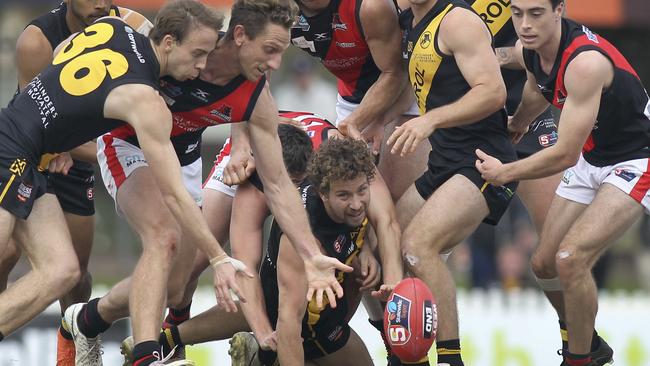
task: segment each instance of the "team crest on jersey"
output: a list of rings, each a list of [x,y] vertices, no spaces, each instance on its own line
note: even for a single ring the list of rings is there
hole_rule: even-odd
[[[302,30],[304,32],[306,32],[310,30],[310,26],[306,18],[302,15],[300,15],[298,21],[291,27],[294,28],[298,28]]]
[[[636,174],[633,172],[624,169],[616,168],[614,172],[616,176],[617,176],[628,182],[630,182],[636,178]]]
[[[91,186],[90,188],[88,188],[86,192],[87,196],[87,199],[90,201],[94,200],[94,190]]]
[[[549,134],[545,134],[541,135],[538,137],[538,141],[541,146],[545,148],[550,146],[555,145],[558,139],[558,135],[556,131],[554,131]]]
[[[432,40],[432,36],[430,32],[429,31],[425,31],[427,32],[424,32],[420,41],[420,47],[424,49],[428,48],[431,44]]]
[[[232,107],[226,104],[223,104],[218,107],[217,108],[210,111],[210,114],[216,116],[220,118],[225,122],[231,122],[232,118]]]
[[[348,31],[347,24],[341,21],[339,13],[334,13],[332,19],[332,29],[335,30]]]

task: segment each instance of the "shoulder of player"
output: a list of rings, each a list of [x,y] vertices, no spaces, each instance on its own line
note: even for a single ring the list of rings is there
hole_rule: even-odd
[[[388,17],[395,17],[397,20],[397,10],[392,0],[362,0],[360,7],[360,17],[365,29],[367,24],[380,24],[386,26],[384,21],[379,22],[376,20],[380,19],[384,20]]]
[[[482,37],[488,39],[489,31],[484,23],[477,14],[468,9],[460,7],[455,7],[446,14],[440,23],[439,32],[439,39],[452,48],[461,47],[471,47]]]
[[[20,35],[17,40],[16,47],[17,56],[28,56],[23,60],[28,61],[34,59],[41,59],[41,56],[46,56],[49,61],[52,57],[52,47],[40,28],[34,25],[28,25]]]
[[[581,90],[586,92],[596,87],[606,85],[613,76],[613,67],[611,62],[601,53],[595,50],[588,50],[580,53],[572,60],[568,63],[564,76],[564,82],[568,92]]]

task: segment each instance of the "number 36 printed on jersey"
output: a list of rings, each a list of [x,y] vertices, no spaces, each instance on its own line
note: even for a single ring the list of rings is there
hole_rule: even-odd
[[[111,39],[114,33],[114,29],[112,25],[105,23],[97,23],[88,27],[81,33],[72,39],[68,45],[64,47],[62,51],[57,54],[53,61],[53,66],[68,62],[60,72],[60,84],[66,92],[74,96],[81,96],[92,92],[100,86],[108,74],[110,78],[115,79],[125,74],[128,69],[128,61],[122,54],[106,48],[84,53],[85,50],[105,44]]]

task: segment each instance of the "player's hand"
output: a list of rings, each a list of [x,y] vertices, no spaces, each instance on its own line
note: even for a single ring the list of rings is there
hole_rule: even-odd
[[[394,132],[392,133],[387,142],[387,146],[392,146],[391,151],[392,155],[398,153],[403,157],[414,152],[422,141],[430,136],[435,130],[432,123],[424,115],[411,119],[400,126],[396,127]]]
[[[476,149],[476,154],[478,158],[476,161],[475,165],[477,169],[481,174],[482,178],[487,182],[495,186],[501,186],[508,182],[504,180],[502,176],[503,170],[503,164],[497,159],[487,154],[480,149]]]
[[[374,291],[371,292],[371,296],[379,300],[384,302],[388,301],[389,298],[394,289],[397,285],[400,282],[395,282],[397,283],[392,283],[388,284],[386,283],[381,285],[378,290]]]
[[[364,250],[362,249],[359,254],[358,261],[357,261],[359,276],[356,281],[360,284],[359,292],[374,288],[381,280],[381,268],[378,262],[375,258],[371,250]]]
[[[260,348],[264,350],[269,350],[277,352],[277,335],[276,330],[268,334],[260,334],[254,333],[257,340]]]
[[[512,116],[511,116],[509,117],[508,118],[508,132],[509,132],[512,143],[515,144],[519,143],[523,136],[527,133],[529,129],[528,125],[521,127],[516,123],[513,120]]]
[[[359,140],[363,139],[362,135],[357,126],[346,119],[345,119],[338,124],[337,129],[344,135],[355,139],[359,139]]]
[[[332,309],[336,307],[336,297],[341,298],[343,295],[343,290],[335,275],[335,270],[339,270],[345,272],[351,272],[353,268],[342,263],[336,259],[321,254],[317,254],[308,259],[304,260],[305,269],[308,285],[308,290],[306,298],[309,302],[315,295],[318,308],[323,308],[323,296],[326,295]]]
[[[238,149],[233,149],[230,159],[223,172],[223,183],[229,186],[241,184],[248,179],[255,170],[255,163],[251,152],[249,151]]]
[[[241,261],[234,259],[224,254],[218,258],[223,258],[216,262],[211,259],[211,264],[214,270],[214,283],[217,300],[217,305],[223,308],[228,312],[237,312],[238,310],[232,295],[236,295],[240,302],[247,302],[237,283],[237,274],[239,273],[254,279],[254,276]]]
[[[374,123],[366,127],[362,132],[362,136],[368,143],[371,147],[371,152],[374,156],[378,156],[380,152],[381,144],[383,140],[384,136],[384,126],[378,123]]]
[[[69,171],[73,164],[73,160],[69,152],[65,152],[58,155],[51,160],[48,165],[47,170],[51,173],[58,173],[62,174],[67,175]]]

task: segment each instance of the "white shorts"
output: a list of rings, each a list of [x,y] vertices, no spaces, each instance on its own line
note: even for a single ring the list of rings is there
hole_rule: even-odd
[[[603,183],[610,183],[632,197],[644,207],[646,212],[650,214],[650,174],[649,159],[639,159],[621,162],[611,166],[597,167],[590,164],[581,156],[576,165],[566,170],[562,179],[556,191],[557,195],[568,200],[587,205],[591,203],[596,195],[598,190]]]
[[[359,105],[359,104],[352,103],[347,101],[339,94],[337,96],[336,111],[337,115],[337,119],[334,126],[338,126],[339,123],[350,115]],[[403,114],[410,116],[420,116],[419,107],[415,101],[408,110]]]
[[[106,134],[97,139],[97,158],[101,173],[102,179],[107,190],[115,202],[119,214],[120,210],[115,197],[119,188],[130,175],[138,168],[149,166],[140,148],[123,140],[116,138],[109,134]],[[181,167],[183,183],[188,191],[199,207],[202,203],[201,181],[202,171],[202,162],[200,158],[190,164]]]
[[[203,189],[209,189],[221,192],[231,197],[235,196],[237,185],[229,186],[223,183],[223,172],[230,159],[230,138],[228,138],[224,144],[224,146],[217,157],[211,170],[203,184]]]

